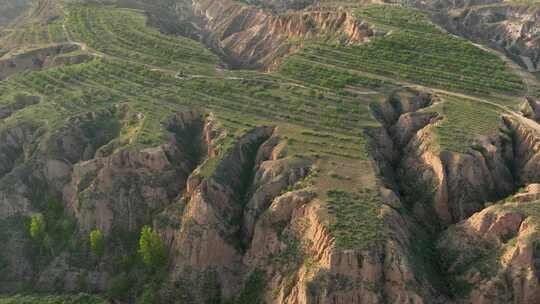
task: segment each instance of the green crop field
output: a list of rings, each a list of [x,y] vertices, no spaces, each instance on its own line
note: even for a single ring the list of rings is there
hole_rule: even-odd
[[[192,40],[187,38],[166,36],[161,34],[156,30],[145,25],[145,17],[140,13],[128,10],[115,9],[110,7],[82,6],[78,5],[68,8],[67,25],[75,40],[84,42],[90,47],[105,54],[145,64],[154,67],[186,70],[192,74],[203,72],[209,73],[213,71],[218,62],[217,57],[209,50]]]
[[[143,66],[110,59],[97,59],[87,63],[20,75],[11,78],[0,86],[0,104],[10,104],[10,97],[16,92],[25,92],[31,95],[42,96],[45,102],[21,110],[8,119],[5,123],[27,120],[42,122],[52,129],[60,127],[64,122],[64,116],[96,110],[120,102],[129,104],[132,109],[145,114],[145,122],[134,143],[149,146],[162,142],[163,129],[162,122],[175,111],[190,109],[203,109],[216,112],[218,116],[231,131],[241,131],[258,124],[274,124],[278,122],[289,123],[295,127],[283,127],[291,130],[291,142],[320,151],[356,158],[363,155],[361,127],[374,123],[369,114],[358,109],[353,102],[330,94],[317,98],[312,97],[310,90],[277,81],[268,83],[264,82],[217,79],[202,79],[183,81],[162,73],[149,70]]]
[[[370,43],[352,46],[333,46],[321,44],[313,44],[287,60],[283,72],[292,77],[304,77],[305,68],[309,67],[321,76],[321,69],[331,69],[337,74],[365,73],[371,75],[386,77],[391,79],[451,90],[480,94],[489,94],[493,92],[508,94],[517,94],[523,92],[525,88],[521,79],[507,68],[505,63],[496,55],[480,49],[464,39],[448,34],[431,23],[427,16],[415,10],[389,6],[372,6],[357,10],[358,18],[374,24],[376,29],[387,32],[382,36],[375,36]],[[356,80],[361,83],[367,80]],[[317,79],[317,75],[311,77]]]
[[[479,103],[471,100],[467,100],[453,97],[444,97],[442,103],[434,108],[443,119],[436,126],[435,131],[440,148],[446,151],[461,152],[465,152],[473,146],[475,138],[480,135],[492,135],[496,133],[501,125],[501,110],[492,105]]]
[[[9,103],[9,97],[18,92],[41,96],[45,102],[20,111],[8,119],[6,125],[29,119],[53,129],[63,126],[65,115],[81,114],[121,102],[129,104],[132,111],[144,113],[144,122],[137,132],[125,132],[134,137],[129,141],[132,145],[152,146],[162,142],[166,136],[162,122],[175,111],[194,109],[213,112],[233,134],[241,133],[254,126],[262,124],[281,124],[279,129],[288,140],[294,153],[330,155],[354,159],[366,159],[367,153],[362,128],[378,125],[369,112],[369,98],[357,96],[353,93],[344,93],[341,88],[329,87],[327,79],[319,78],[319,83],[307,77],[291,77],[287,75],[240,71],[217,71],[218,58],[200,43],[183,37],[162,35],[158,30],[145,26],[145,17],[138,11],[95,5],[67,6],[66,28],[73,40],[85,44],[92,50],[98,51],[101,57],[87,63],[16,75],[0,85],[0,103]],[[378,79],[346,74],[341,84],[377,88],[389,84]],[[188,79],[175,79],[174,74],[179,70],[194,76]]]
[[[369,101],[382,95],[356,96],[355,91],[384,91],[391,87],[394,80],[404,80],[417,83],[479,93],[493,91],[518,92],[523,86],[518,77],[507,71],[504,63],[495,55],[486,52],[461,39],[448,35],[435,26],[421,13],[414,10],[391,7],[369,7],[358,11],[357,15],[390,32],[386,36],[374,38],[372,42],[360,46],[311,45],[285,60],[277,73],[271,74],[237,71],[216,71],[219,59],[204,46],[188,38],[164,35],[146,25],[145,17],[138,11],[99,5],[68,5],[65,17],[67,35],[62,28],[62,20],[56,20],[47,26],[59,42],[69,37],[98,52],[102,58],[83,64],[18,75],[0,85],[1,96],[10,96],[19,91],[40,96],[46,101],[18,112],[8,122],[30,118],[52,129],[62,125],[64,116],[94,110],[120,102],[128,103],[134,112],[140,111],[145,114],[145,122],[130,143],[151,146],[163,141],[165,136],[161,122],[173,111],[196,108],[214,112],[233,133],[243,132],[252,126],[280,122],[295,152],[331,155],[361,159],[367,156],[362,128],[377,125],[368,108]],[[187,79],[177,79],[173,76],[178,70],[195,77]],[[0,103],[9,103],[9,97],[0,97]],[[470,142],[464,139],[463,146]]]
[[[295,153],[330,155],[354,159],[367,159],[367,152],[362,128],[378,126],[369,110],[369,103],[394,87],[397,80],[453,90],[480,93],[498,92],[515,94],[524,89],[521,80],[507,69],[504,62],[494,54],[485,51],[460,38],[449,35],[434,25],[424,14],[415,10],[388,6],[370,6],[357,10],[356,15],[388,33],[362,45],[348,46],[309,44],[298,53],[287,58],[276,73],[263,74],[253,71],[217,71],[219,58],[201,44],[185,37],[163,35],[156,29],[146,26],[146,17],[139,11],[100,5],[67,5],[65,16],[46,25],[49,41],[61,42],[69,38],[85,45],[100,58],[82,64],[17,75],[0,84],[0,104],[9,104],[12,96],[17,92],[40,96],[43,102],[19,111],[7,119],[3,127],[28,119],[50,130],[63,126],[65,115],[76,115],[122,103],[128,104],[133,113],[144,113],[144,122],[135,130],[126,130],[131,145],[153,146],[165,140],[166,133],[161,123],[175,111],[195,109],[214,113],[232,134],[239,134],[256,125],[277,123]],[[461,152],[471,144],[472,132],[452,138],[455,103],[449,101],[441,108],[447,118],[438,129],[441,147]],[[477,135],[492,130],[497,112],[485,119],[473,103],[455,110],[479,121]],[[30,28],[22,27],[20,36],[36,36]],[[178,79],[173,76],[179,70],[190,76],[186,79]]]

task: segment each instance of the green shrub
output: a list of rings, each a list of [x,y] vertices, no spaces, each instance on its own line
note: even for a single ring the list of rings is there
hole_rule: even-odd
[[[166,250],[158,233],[148,226],[144,226],[141,231],[139,242],[139,254],[141,255],[143,263],[150,269],[156,270],[165,266],[167,262],[167,257]]]
[[[90,239],[90,246],[91,250],[97,257],[101,257],[104,253],[105,247],[104,235],[100,229],[95,229],[90,232],[89,241]]]
[[[45,236],[45,220],[43,214],[40,213],[32,215],[29,228],[29,231],[31,238],[38,242],[42,242]]]

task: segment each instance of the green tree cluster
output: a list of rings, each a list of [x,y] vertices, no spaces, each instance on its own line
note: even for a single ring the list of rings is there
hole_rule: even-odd
[[[148,226],[144,226],[141,231],[139,242],[139,254],[141,255],[143,263],[149,268],[155,270],[160,268],[166,265],[167,260],[167,256],[165,248],[160,237],[158,233]]]
[[[49,253],[53,254],[69,246],[73,246],[74,232],[76,228],[73,220],[64,214],[64,208],[60,202],[52,198],[48,198],[42,211],[31,216],[28,226],[28,232],[31,239],[40,246],[40,249],[46,249],[46,251],[40,251],[40,253]]]

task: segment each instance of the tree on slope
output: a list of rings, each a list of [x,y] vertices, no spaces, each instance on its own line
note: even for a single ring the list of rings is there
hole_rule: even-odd
[[[105,246],[104,236],[101,230],[99,229],[95,229],[90,232],[90,246],[92,253],[94,253],[98,258],[102,256],[104,254]]]
[[[165,266],[167,261],[167,256],[165,248],[160,237],[158,233],[148,226],[144,226],[141,231],[139,242],[139,254],[141,255],[143,262],[148,268],[152,270],[156,270],[160,268]]]

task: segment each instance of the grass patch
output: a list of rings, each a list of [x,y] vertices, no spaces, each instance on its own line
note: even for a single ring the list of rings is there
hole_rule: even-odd
[[[473,146],[474,140],[478,135],[488,135],[498,131],[501,121],[501,115],[500,110],[491,105],[469,100],[447,97],[443,102],[432,109],[436,110],[444,118],[436,126],[435,131],[441,150],[457,152],[465,152]]]
[[[371,244],[384,238],[385,234],[383,222],[380,212],[381,201],[379,195],[375,191],[368,189],[362,189],[355,193],[348,192],[340,190],[331,190],[327,192],[327,206],[329,213],[335,216],[335,222],[330,225],[330,232],[335,237],[336,247],[344,249],[363,249]]]
[[[386,84],[386,81],[361,75],[350,71],[320,64],[314,64],[308,61],[302,60],[302,57],[294,56],[286,61],[280,66],[280,73],[296,80],[302,81],[312,85],[316,85],[327,88],[339,90],[343,89],[347,86],[362,86],[374,88],[378,88]]]

